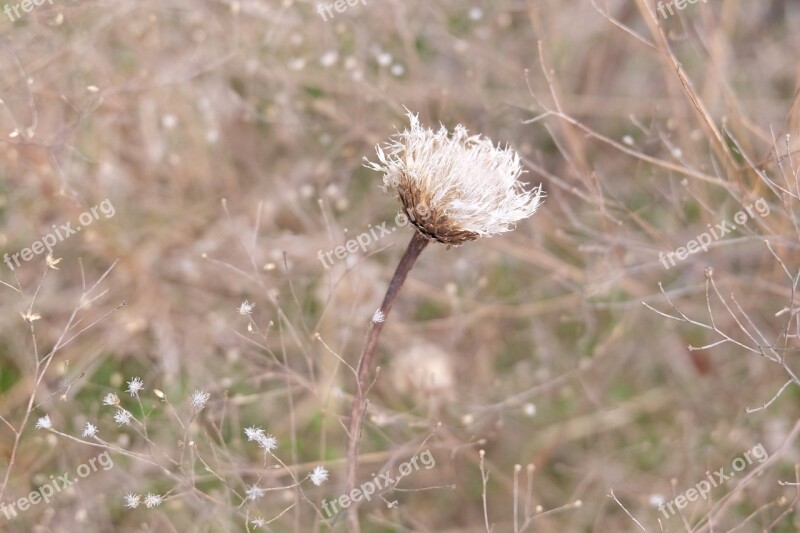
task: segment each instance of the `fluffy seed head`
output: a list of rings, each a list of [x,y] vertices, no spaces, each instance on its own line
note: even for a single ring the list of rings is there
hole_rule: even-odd
[[[210,394],[204,391],[200,390],[195,390],[191,397],[191,405],[194,409],[198,411],[203,409],[207,402],[210,397]]]
[[[366,160],[366,167],[382,172],[385,189],[397,195],[409,220],[428,238],[447,244],[458,245],[468,241],[513,230],[517,222],[532,215],[542,203],[544,195],[541,185],[527,192],[518,180],[523,172],[518,153],[508,148],[495,147],[490,140],[477,135],[470,136],[465,127],[458,125],[451,134],[443,125],[437,132],[422,127],[416,115],[409,112],[410,128],[398,133],[385,145],[376,147],[379,163]]]
[[[144,499],[145,506],[148,508],[152,508],[160,506],[164,501],[162,496],[158,494],[148,493]]]
[[[139,494],[128,492],[124,497],[125,507],[130,508],[128,509],[133,509],[137,508],[140,504],[141,497]]]
[[[132,413],[124,409],[118,409],[113,418],[116,423],[120,426],[129,425],[133,417]]]
[[[320,486],[323,482],[327,480],[329,475],[328,471],[322,466],[316,466],[309,476],[312,483],[316,486]]]
[[[139,377],[135,377],[130,381],[128,382],[128,386],[127,391],[131,396],[135,396],[144,389],[143,381]]]
[[[52,428],[52,424],[49,415],[45,415],[45,416],[38,419],[35,426],[35,429],[50,429]]]
[[[103,400],[103,404],[109,406],[115,406],[119,404],[119,397],[114,393],[109,393],[104,396]]]
[[[247,499],[254,501],[262,497],[267,493],[266,489],[262,488],[258,484],[254,484],[253,486],[248,486],[245,492],[247,496]]]

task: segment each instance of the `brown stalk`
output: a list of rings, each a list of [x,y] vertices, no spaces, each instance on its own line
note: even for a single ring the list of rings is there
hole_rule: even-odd
[[[377,352],[378,341],[393,304],[408,274],[413,267],[418,257],[429,242],[428,238],[416,230],[411,240],[395,271],[380,308],[383,315],[383,321],[371,323],[364,348],[358,365],[356,393],[352,404],[349,431],[349,439],[347,459],[346,495],[350,493],[356,486],[359,444],[363,419],[366,409],[366,396],[369,386],[370,371],[373,367]],[[350,533],[358,533],[360,529],[357,505],[353,503],[348,509],[347,522]]]

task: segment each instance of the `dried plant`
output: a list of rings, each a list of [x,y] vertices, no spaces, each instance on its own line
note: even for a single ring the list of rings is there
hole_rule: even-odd
[[[371,371],[373,367],[379,338],[394,302],[407,276],[421,253],[430,241],[456,246],[468,241],[510,231],[517,222],[534,214],[541,205],[544,195],[541,186],[526,192],[519,178],[523,172],[518,154],[512,150],[495,147],[491,141],[478,135],[470,136],[461,124],[451,133],[443,126],[436,132],[422,128],[416,115],[409,112],[410,128],[399,133],[387,145],[385,151],[381,146],[375,147],[380,163],[366,162],[370,168],[384,173],[383,181],[387,188],[396,192],[404,211],[417,229],[399,263],[380,307],[374,315],[381,319],[372,321],[358,365],[356,393],[352,404],[349,429],[347,493],[355,488],[358,462],[358,448]],[[350,531],[359,531],[358,508],[354,505],[348,508],[348,523]]]

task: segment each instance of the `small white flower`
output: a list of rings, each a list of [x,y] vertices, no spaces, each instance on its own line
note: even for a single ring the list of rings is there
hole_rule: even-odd
[[[127,392],[132,396],[136,396],[140,391],[144,389],[143,381],[139,377],[134,377],[130,382],[129,380],[128,385]]]
[[[60,258],[54,259],[52,252],[47,254],[46,259],[46,263],[49,268],[56,270],[60,270],[57,266],[62,260],[62,258]]]
[[[323,466],[316,466],[312,472],[309,476],[312,483],[316,486],[320,486],[323,482],[327,481],[329,473]]]
[[[373,315],[372,320],[373,323],[383,323],[385,320],[385,315],[381,309],[377,309]]]
[[[132,413],[124,409],[118,409],[114,416],[114,421],[120,426],[129,425],[133,417]]]
[[[277,439],[273,436],[268,434],[266,435],[261,435],[257,440],[259,446],[267,452],[271,452],[278,446]]]
[[[141,497],[139,494],[128,492],[124,497],[125,507],[129,509],[133,509],[137,508],[140,504]]]
[[[444,125],[436,132],[422,127],[416,115],[409,112],[410,128],[398,133],[384,146],[376,146],[378,164],[366,160],[366,167],[383,173],[384,189],[393,191],[398,197],[411,222],[427,237],[449,245],[458,245],[468,241],[513,230],[517,222],[534,214],[541,204],[544,196],[541,186],[525,191],[519,179],[523,171],[519,154],[509,148],[494,147],[492,141],[479,135],[470,135],[462,125],[457,125],[451,134]]]
[[[254,501],[262,497],[267,493],[266,489],[260,487],[256,484],[249,487],[245,490],[248,499]]]
[[[20,315],[26,322],[31,323],[40,319],[41,319],[41,314],[37,313],[32,313],[29,311],[25,311],[27,312],[20,312]]]
[[[405,72],[405,68],[402,64],[396,63],[395,62],[390,69],[391,74],[395,76],[396,77],[401,77]]]
[[[191,397],[191,406],[196,410],[202,410],[205,406],[207,402],[211,395],[201,390],[195,390]]]
[[[145,497],[144,502],[147,508],[151,508],[159,506],[163,503],[163,499],[162,495],[149,493]]]
[[[49,415],[45,415],[45,416],[38,419],[35,426],[35,429],[50,429],[52,428],[52,424]]]
[[[82,437],[87,437],[91,438],[96,436],[98,432],[98,427],[89,422],[87,422],[82,434]]]
[[[483,18],[483,12],[481,8],[479,7],[473,7],[469,10],[468,15],[471,21],[477,21]]]
[[[117,394],[113,393],[109,393],[104,396],[103,400],[103,404],[109,406],[113,406],[118,405],[119,401]]]
[[[327,68],[335,65],[339,58],[338,54],[335,50],[331,50],[322,55],[319,61],[322,66]]]
[[[251,524],[254,528],[258,528],[263,527],[267,525],[267,521],[264,519],[259,517],[251,520]]]
[[[253,311],[255,305],[254,303],[250,303],[246,300],[242,302],[238,308],[238,311],[240,315],[250,315]]]
[[[377,54],[376,59],[379,65],[384,66],[389,66],[393,60],[393,56],[389,53],[384,52]]]
[[[257,441],[261,438],[265,437],[264,431],[261,427],[250,426],[252,427],[245,428],[244,431],[249,441]]]

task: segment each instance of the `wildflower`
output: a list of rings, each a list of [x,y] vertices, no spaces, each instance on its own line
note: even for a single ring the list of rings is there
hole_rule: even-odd
[[[268,434],[260,436],[257,440],[259,446],[267,452],[272,452],[277,446],[277,439],[273,436]]]
[[[52,428],[52,424],[49,415],[45,415],[45,416],[38,419],[35,425],[35,429],[50,429]]]
[[[20,315],[26,322],[31,323],[40,319],[41,319],[41,314],[37,313],[33,313],[29,310],[30,311],[24,312],[26,313],[20,312]]]
[[[320,486],[323,482],[327,481],[329,473],[323,466],[316,466],[312,472],[309,476],[312,483],[316,486]]]
[[[397,194],[406,214],[419,231],[427,237],[445,244],[458,245],[468,241],[513,230],[517,222],[532,215],[540,207],[544,194],[540,186],[526,192],[518,179],[523,172],[518,154],[511,149],[495,147],[491,141],[478,135],[470,136],[464,126],[458,125],[451,134],[443,125],[438,132],[421,127],[417,116],[409,112],[410,128],[398,133],[383,149],[380,145],[376,147],[379,164],[366,160],[368,168],[384,173],[384,186]]]
[[[103,400],[103,404],[106,405],[110,406],[114,406],[119,404],[119,397],[114,393],[109,393],[104,396]]]
[[[385,318],[385,315],[381,309],[377,309],[373,315],[372,320],[373,323],[380,323],[384,322]]]
[[[207,402],[210,397],[210,394],[200,390],[195,390],[191,397],[191,405],[194,409],[198,411],[203,409]]]
[[[252,426],[244,429],[244,431],[249,441],[257,441],[261,438],[265,437],[264,430],[259,427]]]
[[[163,499],[162,495],[149,493],[145,496],[144,503],[147,508],[153,508],[158,506],[163,503]]]
[[[253,311],[255,305],[254,303],[250,303],[246,300],[242,302],[238,308],[238,311],[240,315],[250,315]]]
[[[114,416],[114,421],[120,426],[129,425],[132,419],[133,415],[128,411],[124,409],[118,409]]]
[[[264,496],[267,491],[256,484],[247,488],[245,492],[248,499],[254,501]]]
[[[128,492],[124,497],[125,507],[129,509],[135,509],[140,505],[140,501],[141,497],[139,494]]]
[[[49,268],[57,270],[61,270],[55,265],[58,265],[62,260],[62,258],[60,258],[54,259],[52,253],[48,253],[46,257],[46,264]]]
[[[140,391],[144,389],[143,381],[139,377],[134,377],[130,382],[129,380],[128,385],[127,392],[132,396],[136,396]]]
[[[82,437],[87,437],[91,438],[96,436],[98,432],[98,427],[89,422],[87,422],[82,434]]]
[[[254,528],[258,528],[263,527],[267,524],[266,520],[260,517],[258,517],[251,520],[251,524]]]
[[[519,179],[523,172],[519,154],[508,148],[495,147],[492,141],[479,135],[470,135],[462,125],[457,125],[451,134],[443,125],[438,132],[422,128],[417,116],[408,111],[410,127],[398,133],[384,147],[376,146],[378,164],[365,159],[366,167],[383,173],[384,190],[393,192],[401,202],[405,214],[417,229],[398,264],[380,309],[385,320],[406,278],[420,255],[430,241],[456,246],[481,237],[488,237],[513,230],[517,222],[534,214],[542,203],[544,195],[541,185],[526,191]],[[366,403],[365,395],[375,362],[379,338],[383,328],[383,322],[370,328],[359,363],[358,386],[352,402],[349,428],[348,457],[358,456],[359,439]],[[348,461],[346,493],[355,489],[356,461]],[[348,511],[351,521],[357,511],[352,506]]]

